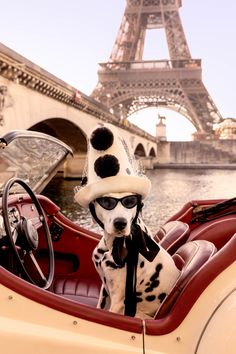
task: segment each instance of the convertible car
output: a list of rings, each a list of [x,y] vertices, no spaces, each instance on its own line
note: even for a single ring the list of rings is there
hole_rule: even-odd
[[[13,131],[0,138],[0,177],[1,199],[0,230],[0,350],[2,354],[74,354],[83,353],[90,354],[103,353],[188,354],[235,353],[236,341],[236,199],[224,200],[195,200],[188,203],[156,231],[155,239],[162,244],[172,256],[181,273],[174,287],[153,319],[140,319],[113,313],[96,308],[100,286],[100,280],[91,260],[91,253],[100,239],[100,235],[79,226],[64,216],[59,207],[41,193],[43,189],[67,156],[72,153],[71,149],[59,140],[41,133],[30,131]]]

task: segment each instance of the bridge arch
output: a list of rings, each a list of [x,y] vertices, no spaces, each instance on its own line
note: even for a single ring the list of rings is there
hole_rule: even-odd
[[[57,138],[61,140],[68,145],[73,149],[74,153],[87,153],[87,143],[86,134],[82,130],[82,129],[72,122],[66,119],[62,118],[50,118],[37,123],[29,128],[29,130],[33,130],[45,133]]]
[[[146,153],[144,147],[142,143],[138,143],[138,144],[135,149],[134,151],[134,155],[140,157],[145,157],[146,155]]]
[[[156,157],[156,155],[155,151],[153,147],[151,147],[151,148],[148,155],[150,157]]]

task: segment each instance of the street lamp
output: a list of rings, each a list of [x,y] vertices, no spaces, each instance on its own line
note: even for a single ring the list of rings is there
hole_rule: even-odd
[[[3,110],[5,106],[5,98],[7,91],[7,87],[3,85],[0,85],[0,126],[2,126],[4,121],[3,112]]]

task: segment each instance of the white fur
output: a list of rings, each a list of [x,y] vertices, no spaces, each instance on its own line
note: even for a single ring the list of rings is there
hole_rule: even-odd
[[[126,278],[126,265],[122,268],[109,266],[109,264],[115,264],[112,254],[112,250],[113,242],[116,237],[126,236],[130,235],[132,222],[136,214],[137,208],[127,209],[119,202],[113,210],[105,210],[95,201],[95,209],[97,217],[101,220],[104,225],[104,234],[93,253],[93,261],[103,283],[100,293],[98,304],[98,308],[103,308],[116,313],[124,314],[124,305]],[[151,263],[140,254],[138,259],[137,270],[136,292],[143,301],[137,302],[137,306],[136,317],[143,318],[148,318],[153,317],[161,305],[161,300],[157,297],[163,294],[168,294],[173,287],[179,275],[179,271],[176,266],[172,258],[160,245],[160,250],[154,260]],[[117,217],[121,217],[127,219],[127,225],[123,231],[117,231],[114,225],[114,221]],[[132,193],[113,193],[105,196],[121,198]],[[159,275],[154,282],[150,280],[155,273],[160,264],[163,265]],[[141,228],[147,232],[147,227],[139,217],[138,223]],[[151,297],[156,296],[154,301],[146,300]],[[147,234],[151,235],[149,229]],[[151,292],[150,287],[153,288]]]

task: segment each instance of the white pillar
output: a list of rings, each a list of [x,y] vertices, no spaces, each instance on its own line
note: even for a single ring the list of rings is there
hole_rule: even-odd
[[[165,141],[167,140],[166,131],[166,126],[165,122],[166,118],[164,116],[160,116],[158,113],[158,123],[156,125],[156,137],[158,141]]]

